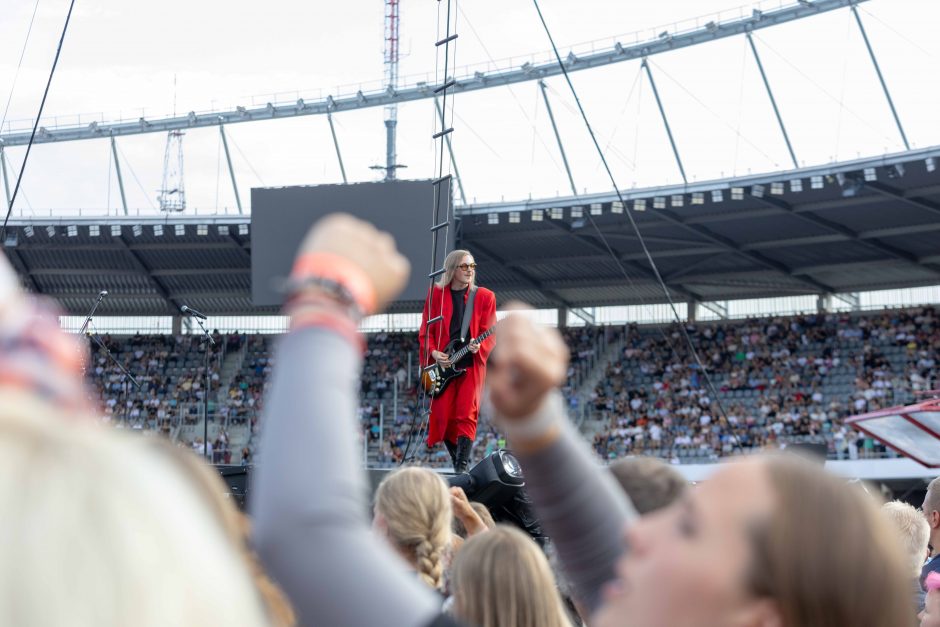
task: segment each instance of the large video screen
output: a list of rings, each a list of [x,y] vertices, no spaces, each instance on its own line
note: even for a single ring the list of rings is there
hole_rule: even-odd
[[[370,222],[395,236],[399,250],[411,261],[412,273],[409,283],[397,302],[396,310],[419,310],[426,294],[431,263],[432,236],[438,238],[438,268],[442,262],[444,251],[453,249],[455,228],[441,229],[433,235],[430,230],[435,201],[434,188],[430,180],[367,183],[252,189],[252,216],[251,223],[252,297],[255,306],[277,306],[283,302],[282,284],[289,274],[296,251],[309,227],[324,215],[335,212],[347,212]],[[446,182],[440,185],[442,195],[440,215],[442,220],[449,216],[452,199]]]

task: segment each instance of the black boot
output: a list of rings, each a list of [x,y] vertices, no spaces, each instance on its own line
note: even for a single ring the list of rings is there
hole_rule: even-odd
[[[471,439],[461,435],[458,439],[456,447],[456,457],[454,467],[455,473],[458,474],[466,473],[468,470],[473,442]]]
[[[443,442],[449,454],[453,465],[456,469],[457,459],[457,444],[452,443],[445,439]]]

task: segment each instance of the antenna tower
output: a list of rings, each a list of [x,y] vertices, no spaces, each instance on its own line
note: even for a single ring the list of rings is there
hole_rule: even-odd
[[[389,93],[397,91],[399,84],[399,29],[400,15],[399,10],[400,0],[385,0],[385,43],[384,56],[386,85]],[[385,107],[386,147],[386,166],[371,166],[374,170],[385,170],[385,180],[396,180],[396,170],[405,166],[397,163],[396,146],[397,104],[390,104]]]
[[[158,197],[160,210],[166,212],[183,212],[186,207],[183,168],[183,154],[182,143],[184,132],[179,130],[173,130],[168,133],[165,152],[162,184]]]

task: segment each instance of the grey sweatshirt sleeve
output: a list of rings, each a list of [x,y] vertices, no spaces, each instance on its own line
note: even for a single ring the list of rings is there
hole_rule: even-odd
[[[252,497],[256,548],[270,574],[281,585],[293,603],[302,625],[376,625],[391,624],[413,627],[431,624],[440,613],[441,600],[419,583],[401,559],[371,533],[368,511],[368,492],[358,434],[358,382],[362,363],[356,347],[331,330],[308,329],[286,334],[279,344],[274,375],[264,412],[262,446]]]
[[[593,613],[598,607],[602,585],[614,578],[614,565],[625,549],[623,534],[626,524],[636,517],[636,513],[626,494],[619,489],[611,475],[596,460],[586,444],[567,419],[561,395],[555,391],[545,402],[539,413],[550,412],[561,429],[561,437],[549,446],[534,453],[516,455],[522,465],[527,490],[544,530],[553,540],[565,574],[574,587],[578,599]]]

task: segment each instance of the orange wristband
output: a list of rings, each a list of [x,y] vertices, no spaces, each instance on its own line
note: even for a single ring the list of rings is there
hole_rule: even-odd
[[[366,347],[365,342],[354,322],[347,317],[334,312],[315,309],[310,311],[302,311],[292,316],[290,324],[290,331],[295,331],[303,329],[316,327],[329,329],[338,333],[364,352]]]
[[[337,284],[348,296],[365,316],[375,312],[377,298],[375,289],[367,274],[357,265],[345,257],[330,252],[314,252],[300,255],[295,261],[291,275],[292,280],[301,283],[308,278],[314,278]]]

